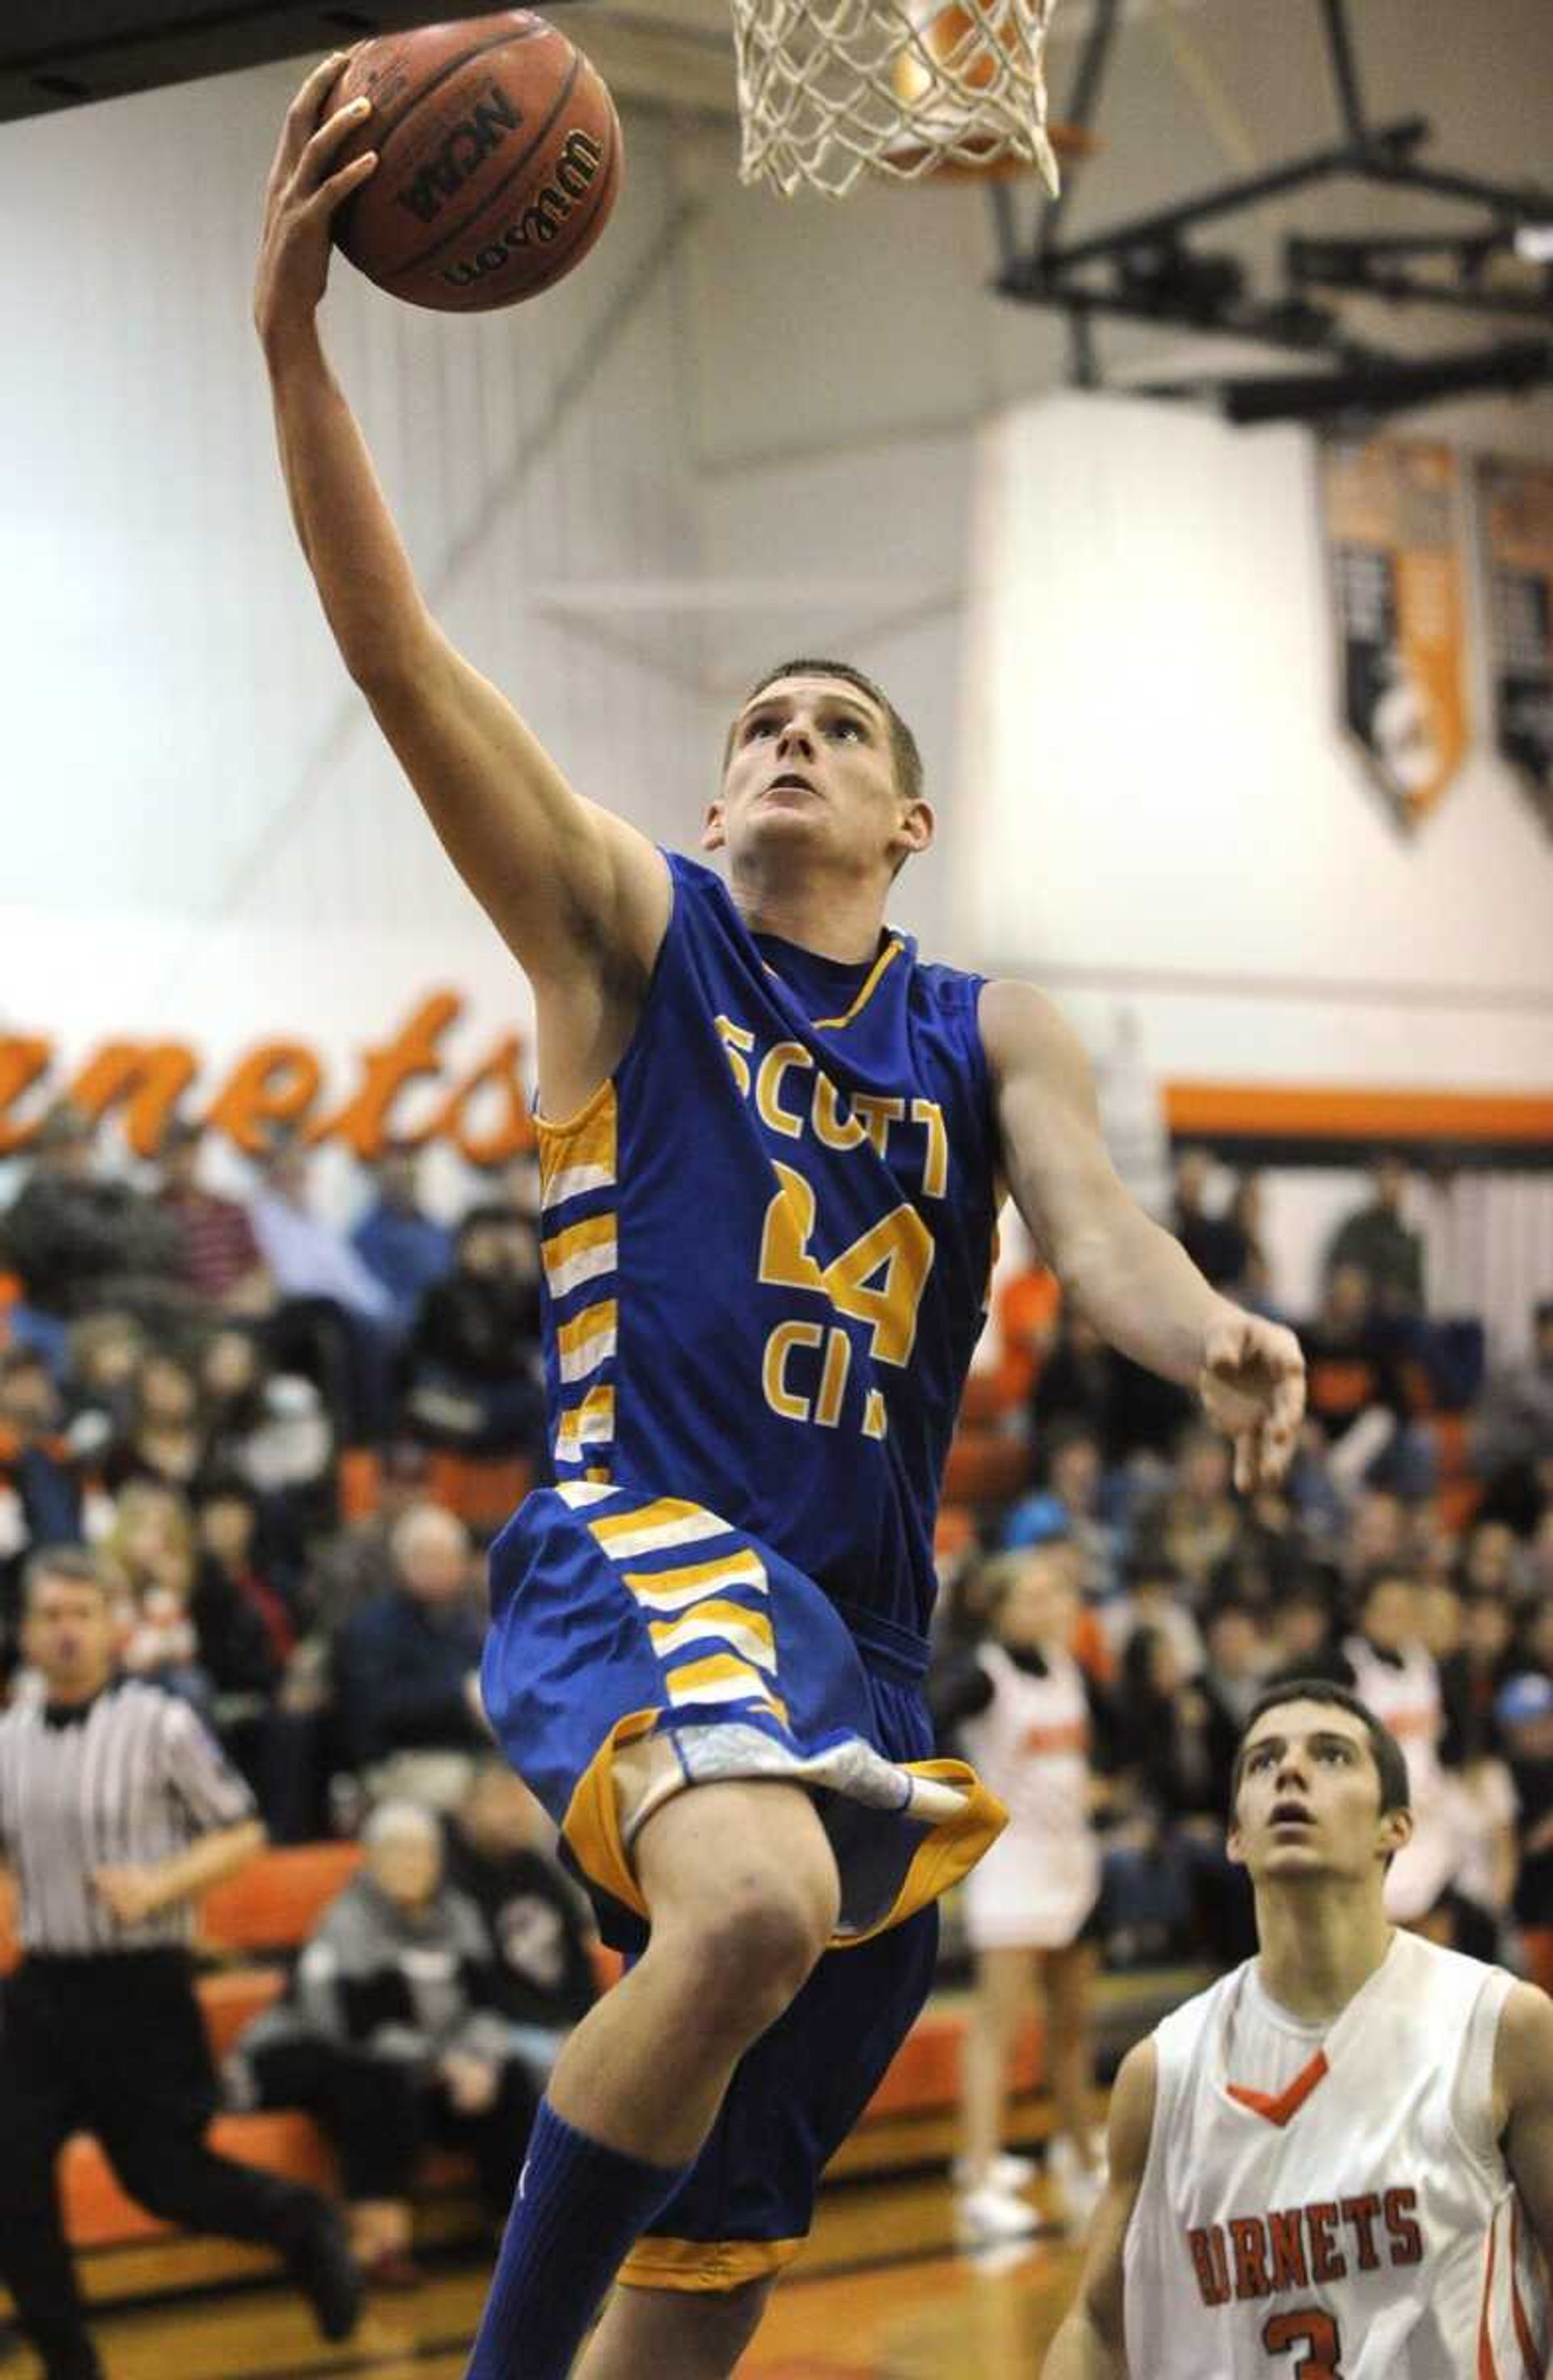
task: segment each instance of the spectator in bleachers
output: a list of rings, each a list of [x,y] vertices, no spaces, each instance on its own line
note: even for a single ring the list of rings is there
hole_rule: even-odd
[[[198,1572],[198,1556],[192,1515],[184,1495],[167,1484],[141,1477],[126,1483],[115,1499],[115,1523],[102,1549],[128,1590],[131,1616],[121,1659],[127,1673],[188,1701],[213,1728],[216,1685],[202,1663],[193,1610]]]
[[[1365,1278],[1374,1313],[1384,1319],[1422,1315],[1426,1307],[1424,1241],[1421,1233],[1407,1223],[1403,1213],[1408,1182],[1407,1167],[1396,1155],[1378,1158],[1371,1172],[1372,1198],[1339,1222],[1326,1250],[1324,1270],[1329,1281],[1337,1270],[1353,1266]]]
[[[1495,1715],[1519,1804],[1517,1824],[1520,1866],[1513,1904],[1515,1918],[1523,1931],[1526,1972],[1545,1989],[1553,1989],[1553,1598],[1532,1607],[1506,1661],[1507,1675],[1495,1705]]]
[[[1351,1489],[1365,1480],[1399,1488],[1404,1493],[1426,1492],[1431,1481],[1418,1471],[1424,1453],[1408,1434],[1405,1387],[1391,1336],[1375,1311],[1369,1278],[1360,1265],[1342,1262],[1329,1272],[1318,1314],[1297,1329],[1307,1364],[1307,1417],[1321,1429],[1334,1474]]]
[[[346,1766],[356,1771],[390,1771],[373,1783],[375,1791],[416,1789],[417,1797],[446,1805],[463,1792],[476,1756],[491,1748],[478,1682],[485,1627],[467,1530],[455,1515],[429,1502],[412,1506],[395,1524],[391,1541],[392,1582],[346,1625],[334,1648],[335,1694]]]
[[[235,1606],[248,1612],[266,1648],[272,1679],[277,1678],[290,1661],[299,1640],[298,1616],[285,1574],[269,1560],[261,1535],[261,1499],[240,1474],[212,1469],[200,1483],[194,1497],[199,1548],[207,1575],[223,1581]]]
[[[68,1331],[64,1385],[68,1413],[73,1422],[87,1415],[93,1416],[92,1441],[104,1444],[121,1433],[127,1422],[135,1378],[147,1349],[144,1330],[136,1316],[105,1306],[83,1316]]]
[[[1521,1536],[1530,1536],[1542,1511],[1553,1500],[1553,1298],[1546,1298],[1534,1308],[1532,1349],[1527,1362],[1494,1371],[1486,1383],[1471,1429],[1474,1465],[1486,1482],[1484,1512],[1508,1521]]]
[[[204,1342],[197,1363],[200,1390],[210,1426],[212,1461],[237,1468],[249,1476],[248,1442],[263,1427],[268,1366],[259,1340],[250,1330],[229,1325],[214,1330]]]
[[[1416,1580],[1410,1572],[1382,1565],[1363,1583],[1353,1604],[1356,1627],[1341,1645],[1353,1688],[1398,1739],[1407,1764],[1414,1828],[1408,1842],[1392,1861],[1386,1879],[1386,1908],[1392,1920],[1443,1940],[1449,1938],[1447,1899],[1461,1864],[1462,1847],[1442,1758],[1446,1733],[1446,1713],[1438,1669],[1421,1636]]]
[[[1176,1441],[1173,1484],[1138,1524],[1156,1537],[1189,1600],[1200,1609],[1207,1600],[1210,1581],[1236,1549],[1242,1532],[1241,1511],[1231,1493],[1231,1458],[1228,1442],[1204,1425],[1192,1424]]]
[[[1340,1549],[1340,1566],[1350,1591],[1357,1590],[1372,1573],[1384,1567],[1412,1571],[1413,1555],[1408,1510],[1401,1498],[1389,1489],[1369,1488],[1362,1492],[1353,1505]]]
[[[1460,1642],[1440,1665],[1440,1683],[1447,1714],[1447,1731],[1454,1760],[1462,1765],[1500,1748],[1494,1706],[1510,1672],[1515,1636],[1515,1614],[1508,1596],[1495,1591],[1468,1591],[1462,1596]]]
[[[212,1192],[199,1180],[205,1135],[201,1126],[188,1119],[171,1118],[157,1150],[160,1178],[156,1202],[176,1221],[180,1237],[180,1275],[195,1297],[210,1307],[231,1314],[258,1317],[269,1313],[275,1301],[275,1287],[260,1248],[249,1213],[239,1200]]]
[[[301,1601],[312,1631],[332,1639],[393,1581],[392,1536],[398,1522],[411,1508],[427,1500],[430,1463],[426,1450],[408,1439],[391,1439],[381,1450],[375,1495],[371,1508],[310,1547]]]
[[[1416,1575],[1414,1590],[1417,1631],[1420,1639],[1440,1670],[1460,1648],[1463,1638],[1463,1599],[1453,1579]]]
[[[1247,1172],[1238,1176],[1226,1212],[1227,1220],[1241,1233],[1246,1250],[1244,1266],[1235,1286],[1236,1296],[1256,1311],[1275,1318],[1282,1318],[1282,1308],[1277,1294],[1267,1233],[1265,1185],[1261,1174]]]
[[[1208,1765],[1211,1807],[1228,1823],[1231,1804],[1231,1781],[1236,1751],[1251,1708],[1265,1685],[1270,1663],[1268,1640],[1264,1636],[1257,1613],[1243,1602],[1225,1600],[1210,1605],[1204,1621],[1206,1657],[1194,1682],[1206,1706],[1203,1737]]]
[[[1123,1593],[1122,1608],[1125,1639],[1143,1627],[1163,1633],[1170,1645],[1180,1672],[1190,1677],[1201,1668],[1206,1654],[1198,1621],[1177,1576],[1155,1533],[1146,1526],[1139,1529],[1123,1568]]]
[[[195,1498],[200,1578],[193,1609],[203,1657],[218,1688],[222,1736],[236,1763],[251,1783],[273,1840],[286,1845],[309,1840],[323,1830],[323,1691],[302,1654],[302,1624],[291,1571],[277,1552],[278,1533],[266,1527],[266,1502],[237,1474],[212,1472]]]
[[[1545,1602],[1553,1603],[1553,1496],[1540,1514],[1527,1551],[1527,1598],[1529,1603]]]
[[[1348,1669],[1339,1647],[1337,1615],[1343,1590],[1341,1575],[1329,1565],[1308,1560],[1294,1571],[1268,1616],[1268,1682],[1299,1677],[1327,1678],[1343,1682]]]
[[[228,2093],[241,2104],[305,2107],[314,2114],[341,2158],[355,2256],[378,2286],[413,2286],[420,2277],[411,2259],[413,2223],[409,2194],[422,2153],[435,2142],[471,2153],[487,2216],[496,2226],[506,2213],[539,2096],[527,2066],[513,2047],[485,1924],[477,1906],[443,1880],[442,1836],[435,1821],[415,1803],[389,1801],[376,1810],[363,1832],[367,1864],[328,1909],[302,1953],[285,1998],[248,2028],[228,2065]]]
[[[405,1354],[404,1426],[425,1442],[475,1455],[539,1454],[543,1445],[543,1402],[538,1242],[532,1223],[515,1208],[482,1204],[468,1211],[457,1228],[452,1270],[422,1297]]]
[[[480,1758],[462,1800],[444,1820],[445,1871],[449,1883],[480,1909],[496,1967],[493,2004],[509,2022],[509,2045],[542,2089],[568,2033],[599,1996],[590,1950],[591,1923],[588,1902],[562,1869],[553,1851],[553,1832],[540,1804],[505,1761],[493,1755]]]
[[[1207,1705],[1163,1629],[1137,1628],[1124,1648],[1115,1697],[1117,1758],[1125,1776],[1129,1813],[1107,1844],[1103,1904],[1104,1933],[1111,1963],[1129,1967],[1189,1953],[1194,1900],[1192,1860],[1185,1842],[1190,1828],[1216,1826],[1207,1739]]]
[[[1076,1554],[1084,1609],[1098,1621],[1113,1644],[1123,1632],[1124,1616],[1118,1536],[1098,1514],[1101,1477],[1100,1444],[1092,1430],[1079,1421],[1054,1424],[1037,1453],[1042,1485],[1019,1501],[1006,1516],[1001,1537],[1005,1549],[1013,1550],[1063,1537],[1071,1543]]]
[[[255,1234],[280,1300],[267,1334],[277,1363],[315,1378],[338,1426],[353,1442],[370,1442],[382,1433],[390,1412],[389,1352],[394,1305],[389,1293],[362,1259],[344,1231],[312,1208],[308,1150],[295,1135],[276,1133],[261,1160],[260,1184],[250,1208]]]
[[[143,1356],[131,1381],[123,1428],[104,1451],[101,1464],[104,1480],[115,1491],[127,1481],[150,1479],[188,1490],[196,1482],[208,1453],[209,1433],[202,1411],[199,1380],[192,1367],[172,1353],[153,1347]]]
[[[1514,1597],[1520,1591],[1523,1567],[1523,1549],[1515,1532],[1503,1521],[1479,1519],[1469,1528],[1461,1553],[1459,1582],[1464,1592],[1492,1592]]]
[[[1229,1209],[1210,1216],[1205,1204],[1212,1163],[1207,1150],[1186,1148],[1176,1155],[1171,1229],[1210,1285],[1227,1293],[1234,1291],[1244,1276],[1251,1252],[1249,1236]]]
[[[1031,1433],[1037,1450],[1058,1422],[1081,1421],[1098,1438],[1108,1474],[1140,1457],[1164,1456],[1181,1427],[1195,1415],[1195,1401],[1187,1391],[1134,1365],[1105,1343],[1069,1303],[1062,1311],[1057,1339],[1037,1383],[1031,1405]]]
[[[423,1295],[451,1269],[454,1239],[448,1229],[425,1210],[419,1192],[420,1150],[411,1143],[393,1143],[370,1168],[376,1196],[350,1234],[355,1250],[390,1295],[396,1330],[404,1333],[411,1326]]]
[[[63,1434],[61,1398],[46,1359],[39,1349],[25,1344],[0,1350],[0,1682],[11,1675],[18,1658],[21,1572],[29,1553],[36,1547],[78,1541],[82,1535],[90,1478],[71,1441]]]
[[[101,1305],[120,1305],[141,1314],[162,1314],[179,1298],[180,1242],[174,1221],[127,1182],[97,1177],[93,1169],[93,1125],[82,1112],[62,1101],[46,1116],[30,1148],[29,1178],[0,1220],[0,1261],[21,1281],[25,1306],[11,1313],[12,1334],[39,1343],[56,1367],[65,1360],[67,1322]]]

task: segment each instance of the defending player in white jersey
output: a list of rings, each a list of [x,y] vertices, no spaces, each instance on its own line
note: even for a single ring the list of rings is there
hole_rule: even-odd
[[[1297,1681],[1268,1691],[1251,1712],[1237,1760],[1229,1844],[1255,1886],[1260,1953],[1175,2012],[1125,2059],[1111,2100],[1109,2188],[1094,2220],[1080,2292],[1044,2363],[1044,2380],[1546,2380],[1550,2339],[1544,2260],[1553,2243],[1553,2001],[1506,1973],[1392,1928],[1382,1903],[1386,1866],[1412,1832],[1405,1765],[1398,1743],[1353,1694],[1327,1682]]]

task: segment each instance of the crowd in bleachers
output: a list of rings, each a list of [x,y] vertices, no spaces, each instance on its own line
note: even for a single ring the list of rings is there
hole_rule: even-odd
[[[62,1105],[37,1135],[0,1222],[0,1691],[29,1692],[18,1599],[25,1558],[40,1545],[90,1544],[120,1596],[124,1665],[195,1703],[249,1781],[274,1842],[369,1831],[369,1862],[233,2072],[250,2102],[302,2097],[343,2131],[364,2253],[389,2274],[406,2260],[405,2176],[424,2140],[455,2134],[470,2144],[492,2208],[510,2184],[511,2113],[590,1991],[580,1916],[532,1804],[500,1811],[479,1691],[483,1543],[545,1463],[535,1183],[520,1164],[449,1224],[423,1205],[416,1151],[397,1147],[364,1172],[360,1214],[344,1226],[314,1198],[308,1148],[277,1134],[241,1192],[211,1189],[200,1133],[178,1126],[149,1164],[110,1161],[88,1118]],[[1022,1565],[1061,1579],[1093,1712],[1105,1879],[1097,1928],[1112,1965],[1181,1957],[1226,1963],[1250,1946],[1248,1897],[1222,1849],[1234,1740],[1256,1693],[1274,1675],[1322,1673],[1389,1691],[1435,1845],[1434,1886],[1414,1922],[1553,1979],[1553,1298],[1537,1307],[1528,1362],[1484,1366],[1480,1335],[1433,1317],[1400,1164],[1332,1237],[1316,1311],[1294,1319],[1309,1359],[1310,1420],[1288,1481],[1246,1500],[1232,1492],[1227,1447],[1197,1423],[1192,1400],[1101,1345],[1035,1261],[1000,1279],[987,1364],[974,1376],[943,1512],[933,1696],[950,1742],[968,1706],[964,1687]],[[1175,1230],[1210,1280],[1262,1311],[1281,1311],[1255,1179],[1214,1204],[1204,1163],[1188,1154],[1179,1167]],[[479,1856],[527,1864],[516,1986],[510,1905],[479,1885]],[[435,1939],[450,1978],[432,2016],[408,1982]],[[359,2059],[370,2051],[394,2068],[360,2128]]]
[[[1463,1948],[1553,1977],[1553,1296],[1537,1304],[1527,1361],[1494,1366],[1473,1323],[1429,1313],[1422,1242],[1406,1221],[1407,1170],[1390,1158],[1375,1167],[1373,1196],[1330,1233],[1315,1312],[1292,1316],[1280,1303],[1261,1229],[1259,1184],[1244,1181],[1209,1211],[1205,1162],[1190,1151],[1178,1166],[1175,1229],[1202,1270],[1230,1295],[1295,1324],[1308,1364],[1309,1412],[1299,1452],[1282,1487],[1244,1499],[1232,1492],[1229,1447],[1196,1421],[1191,1400],[1100,1344],[1035,1263],[1004,1279],[996,1303],[1001,1360],[973,1387],[975,1457],[958,1465],[964,1486],[996,1478],[1007,1497],[948,1536],[938,1695],[952,1709],[958,1678],[1017,1551],[1062,1564],[1080,1597],[1073,1646],[1093,1690],[1097,1765],[1108,1777],[1101,1932],[1113,1963],[1172,1954],[1227,1962],[1251,1947],[1249,1896],[1222,1853],[1234,1741],[1261,1687],[1289,1674],[1330,1677],[1387,1703],[1408,1753],[1436,1871],[1426,1904],[1402,1913]]]

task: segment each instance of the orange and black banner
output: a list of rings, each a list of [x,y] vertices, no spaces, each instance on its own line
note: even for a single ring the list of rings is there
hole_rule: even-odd
[[[1524,782],[1548,831],[1553,832],[1553,469],[1487,458],[1478,464],[1480,532],[1487,586],[1491,674],[1497,748]]]
[[[1467,741],[1464,638],[1465,613],[1458,461],[1452,450],[1442,444],[1379,438],[1362,443],[1333,441],[1321,448],[1322,506],[1337,617],[1343,718],[1401,824],[1415,827],[1446,792],[1464,756]]]

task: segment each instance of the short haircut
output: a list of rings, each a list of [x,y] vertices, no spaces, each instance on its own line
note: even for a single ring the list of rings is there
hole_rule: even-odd
[[[923,797],[924,771],[919,747],[911,729],[878,684],[853,664],[823,657],[800,657],[784,662],[766,673],[748,692],[740,707],[740,714],[770,686],[791,677],[818,677],[838,679],[856,687],[880,708],[887,722],[892,757],[899,788],[904,798],[914,801]],[[724,769],[733,748],[734,729],[731,726],[724,750]]]
[[[45,1578],[92,1589],[106,1600],[112,1593],[111,1582],[94,1554],[79,1544],[61,1543],[38,1547],[27,1557],[22,1574],[23,1609],[30,1609]]]
[[[1237,1746],[1231,1782],[1230,1804],[1231,1821],[1234,1820],[1251,1730],[1271,1710],[1300,1701],[1340,1708],[1362,1720],[1380,1783],[1380,1814],[1411,1807],[1411,1792],[1405,1759],[1400,1742],[1358,1696],[1345,1686],[1328,1680],[1298,1676],[1271,1686],[1259,1696],[1249,1712]]]
[[[438,1822],[424,1806],[406,1799],[393,1799],[380,1803],[367,1820],[360,1836],[364,1846],[370,1849],[383,1843],[410,1840],[441,1847],[443,1839]]]

